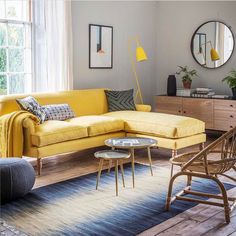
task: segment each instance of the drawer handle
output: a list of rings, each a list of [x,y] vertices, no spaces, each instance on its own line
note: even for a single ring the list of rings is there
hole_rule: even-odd
[[[230,103],[230,107],[233,107],[232,103],[231,105]]]
[[[230,127],[231,128],[233,128],[232,124]]]
[[[177,111],[180,113],[181,113],[181,110]]]
[[[186,111],[183,111],[183,113],[186,113]]]
[[[230,115],[231,118],[233,118],[233,115]]]

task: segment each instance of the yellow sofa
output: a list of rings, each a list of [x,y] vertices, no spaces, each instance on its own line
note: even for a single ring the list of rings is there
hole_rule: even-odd
[[[54,93],[40,93],[30,94],[38,100],[41,105],[51,104],[68,103],[76,115],[76,117],[65,121],[47,121],[42,124],[36,125],[34,121],[30,118],[25,119],[23,123],[24,131],[24,142],[23,155],[38,158],[38,170],[40,171],[42,158],[63,153],[67,153],[104,145],[104,141],[109,138],[116,137],[131,136],[150,137],[156,139],[159,147],[171,149],[176,153],[176,150],[193,145],[204,143],[206,139],[204,122],[193,118],[150,112],[151,108],[149,105],[136,105],[137,111],[126,111],[108,112],[107,100],[103,89],[91,89],[87,90],[80,90],[66,91]],[[27,95],[9,95],[0,98],[0,116],[7,114],[20,109],[14,99],[29,96]]]

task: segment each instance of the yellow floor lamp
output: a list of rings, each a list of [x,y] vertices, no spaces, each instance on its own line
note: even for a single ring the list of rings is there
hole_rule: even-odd
[[[129,50],[131,64],[135,79],[137,88],[135,94],[135,101],[136,103],[139,102],[142,104],[143,104],[143,99],[141,90],[140,86],[137,72],[135,64],[135,62],[131,49],[131,45],[132,41],[136,41],[137,46],[136,47],[136,61],[139,62],[147,60],[147,56],[143,48],[142,48],[138,39],[138,37],[133,37],[135,38],[130,38],[128,42],[128,52]]]

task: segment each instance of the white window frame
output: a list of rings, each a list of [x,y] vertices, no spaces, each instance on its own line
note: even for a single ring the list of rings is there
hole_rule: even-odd
[[[6,64],[7,62],[6,68],[7,68],[6,72],[0,72],[0,75],[6,75],[7,79],[7,95],[11,94],[10,93],[10,81],[9,76],[12,75],[18,75],[25,74],[25,80],[27,76],[30,76],[30,81],[26,81],[25,89],[25,92],[30,92],[32,91],[33,77],[33,51],[32,42],[33,44],[32,35],[32,30],[33,32],[32,25],[32,1],[28,0],[29,2],[29,21],[19,20],[8,19],[4,19],[0,18],[0,23],[6,24],[6,37],[7,43],[6,41],[6,46],[0,46],[0,48],[6,48],[6,58],[7,56]],[[7,28],[9,24],[18,25],[22,25],[23,27],[28,26],[30,31],[30,38],[28,39],[30,43],[30,47],[26,47],[25,43],[26,41],[26,29],[24,29],[24,34],[25,32],[24,39],[24,46],[9,46],[8,43],[8,28]],[[24,72],[10,72],[9,69],[9,50],[7,50],[12,48],[19,49],[23,49],[24,51]],[[31,50],[30,51],[31,57],[31,65],[30,72],[25,71],[25,65],[26,59],[25,61],[26,54],[25,54],[27,49]],[[5,10],[6,11],[6,7]],[[6,12],[5,13],[6,16]]]

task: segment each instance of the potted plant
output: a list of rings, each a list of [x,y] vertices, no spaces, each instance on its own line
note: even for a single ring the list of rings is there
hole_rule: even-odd
[[[195,76],[199,76],[197,75],[197,71],[195,69],[191,70],[189,70],[187,66],[177,66],[181,69],[177,72],[175,73],[178,75],[183,74],[182,78],[183,86],[186,89],[190,89],[191,87],[192,80]]]
[[[233,95],[233,99],[236,100],[236,69],[235,71],[234,69],[230,71],[228,76],[223,79],[222,82],[226,82],[232,90]]]

